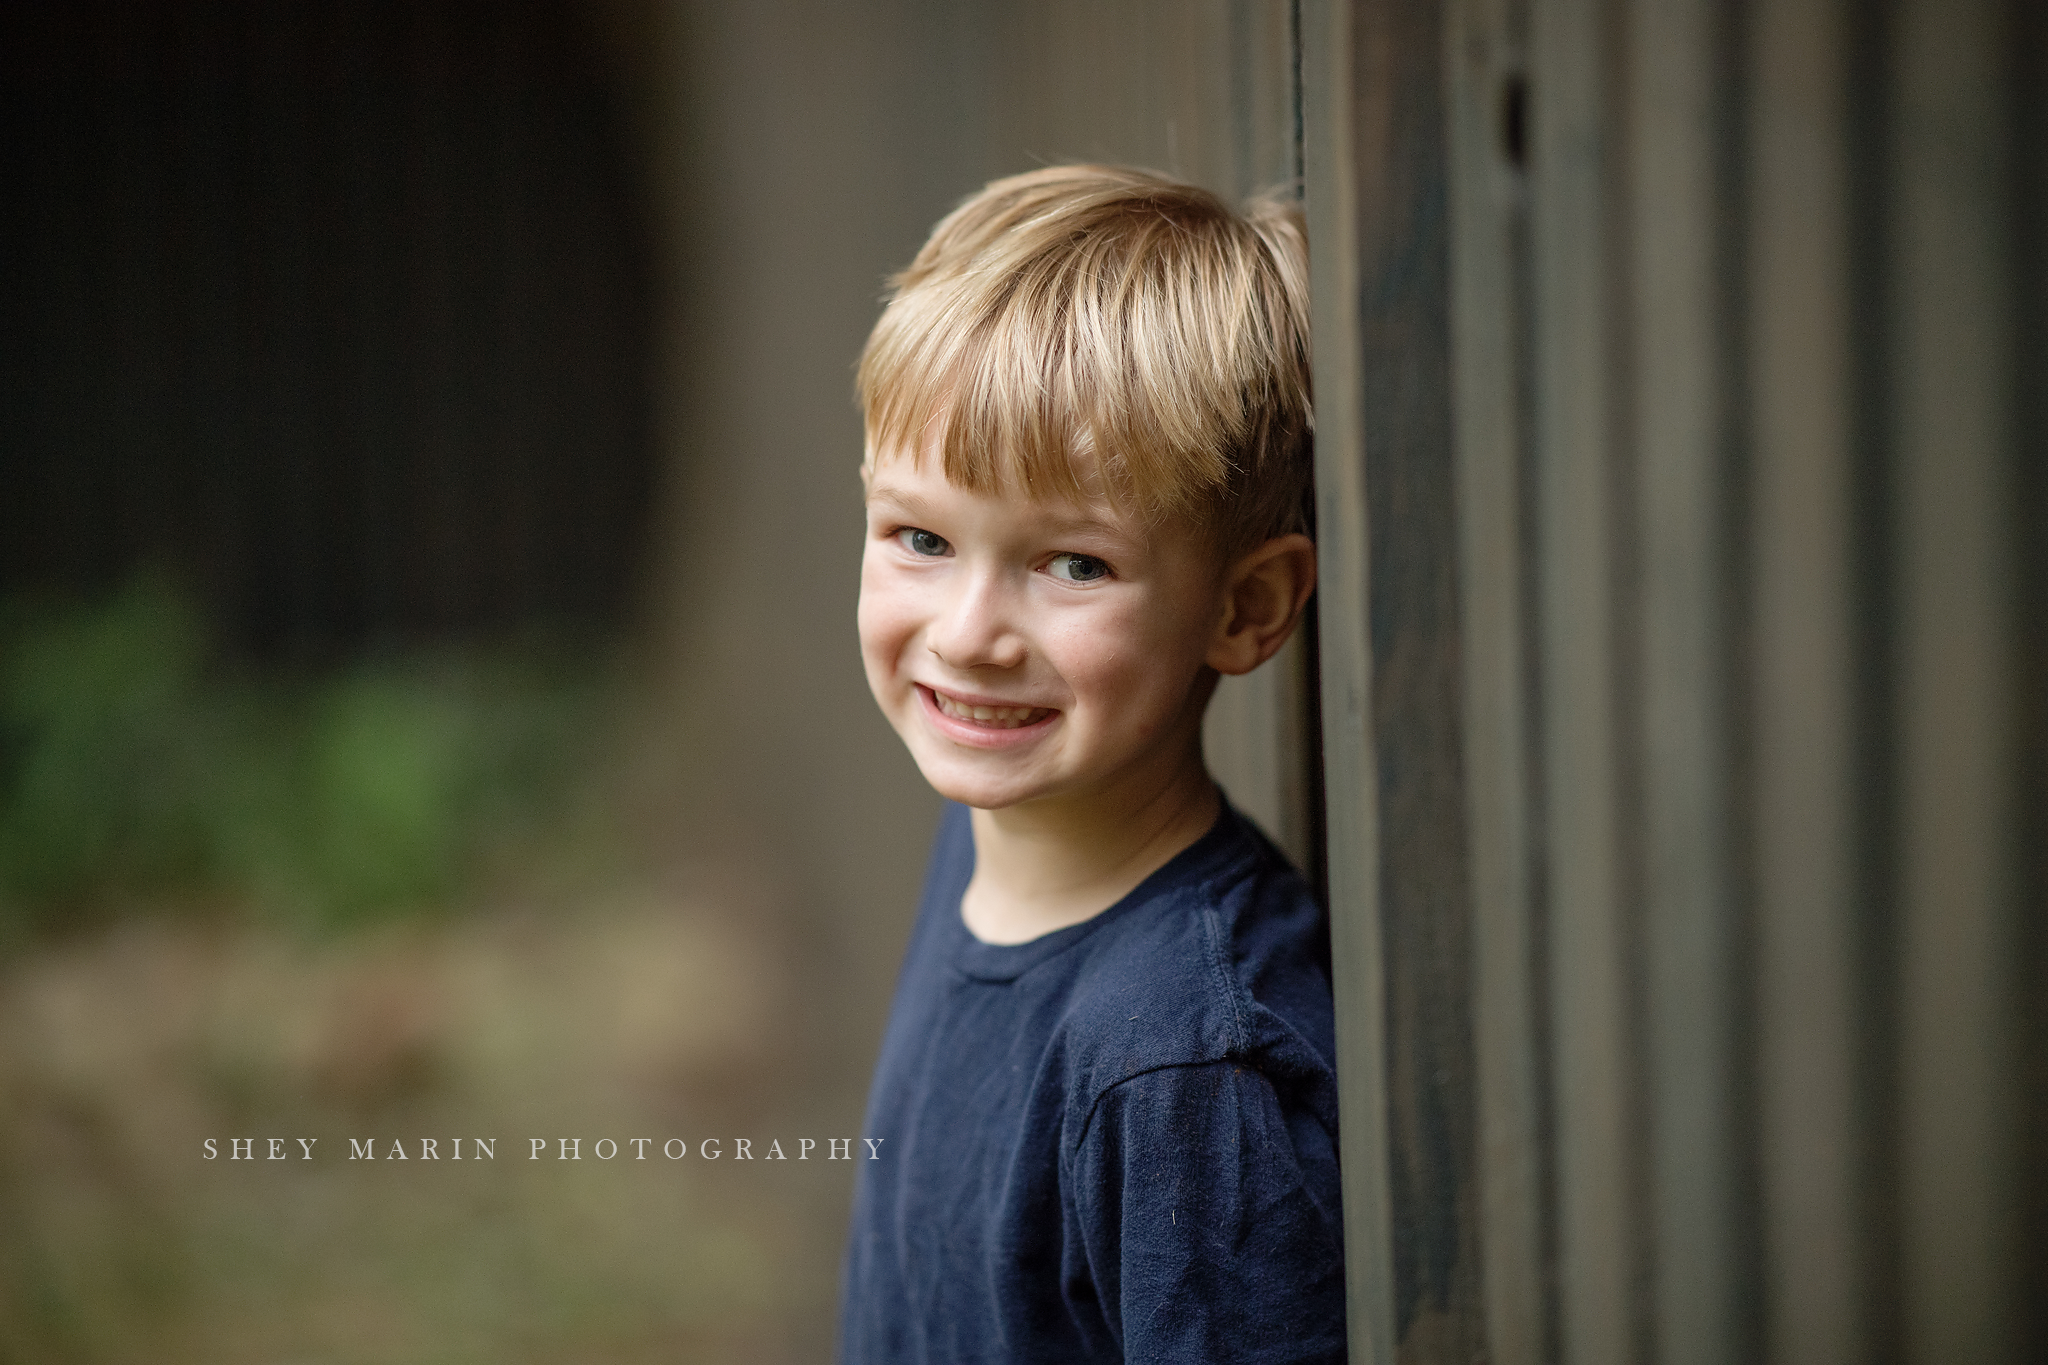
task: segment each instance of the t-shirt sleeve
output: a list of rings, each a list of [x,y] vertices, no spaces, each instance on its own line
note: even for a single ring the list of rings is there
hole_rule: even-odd
[[[1250,1066],[1226,1061],[1153,1070],[1121,1082],[1103,1095],[1075,1154],[1073,1195],[1090,1288],[1129,1362],[1341,1362],[1345,1357],[1342,1257],[1331,1137],[1307,1115],[1286,1112],[1269,1078]]]

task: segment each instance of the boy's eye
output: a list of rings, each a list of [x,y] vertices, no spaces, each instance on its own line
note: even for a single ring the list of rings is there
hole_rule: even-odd
[[[1048,571],[1053,577],[1072,582],[1092,582],[1110,576],[1110,567],[1106,562],[1093,556],[1071,553],[1061,553],[1054,556],[1048,564]]]
[[[912,553],[921,556],[931,557],[943,555],[951,548],[947,541],[934,533],[918,528],[907,528],[898,532],[896,537],[901,544]]]

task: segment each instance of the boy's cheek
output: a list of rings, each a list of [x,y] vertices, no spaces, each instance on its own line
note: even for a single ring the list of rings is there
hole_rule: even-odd
[[[907,719],[908,686],[893,665],[892,658],[864,647],[862,662],[871,697],[884,718],[892,728],[903,734]]]
[[[869,592],[864,585],[857,612],[857,627],[864,667],[871,690],[877,702],[887,709],[894,693],[905,685],[898,675],[897,664],[914,629],[900,609],[901,604],[887,595]]]
[[[878,702],[886,704],[888,692],[895,674],[894,662],[896,651],[892,649],[878,621],[864,610],[859,625],[863,665],[871,688]]]
[[[890,595],[886,586],[886,573],[870,551],[863,559],[857,605],[857,625],[864,654],[870,653],[874,643],[879,639],[889,615],[888,604]]]
[[[899,605],[888,593],[876,590],[876,586],[864,579],[857,606],[857,625],[864,652],[868,652],[886,636],[898,631],[897,618],[900,614]]]

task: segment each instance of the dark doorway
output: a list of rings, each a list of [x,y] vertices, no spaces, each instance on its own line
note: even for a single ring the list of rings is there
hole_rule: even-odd
[[[94,0],[9,6],[0,27],[0,589],[99,593],[145,564],[168,569],[205,602],[231,643],[261,655],[320,659],[368,647],[491,633],[537,621],[601,629],[620,620],[637,571],[650,475],[647,363],[651,310],[648,253],[608,99],[569,15],[546,3]]]

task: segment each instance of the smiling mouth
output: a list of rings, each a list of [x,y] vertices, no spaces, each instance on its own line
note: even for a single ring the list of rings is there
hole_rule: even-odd
[[[1032,724],[1053,714],[1053,709],[1023,706],[995,706],[971,705],[953,700],[935,689],[928,689],[938,710],[949,717],[997,729],[1013,729]]]

